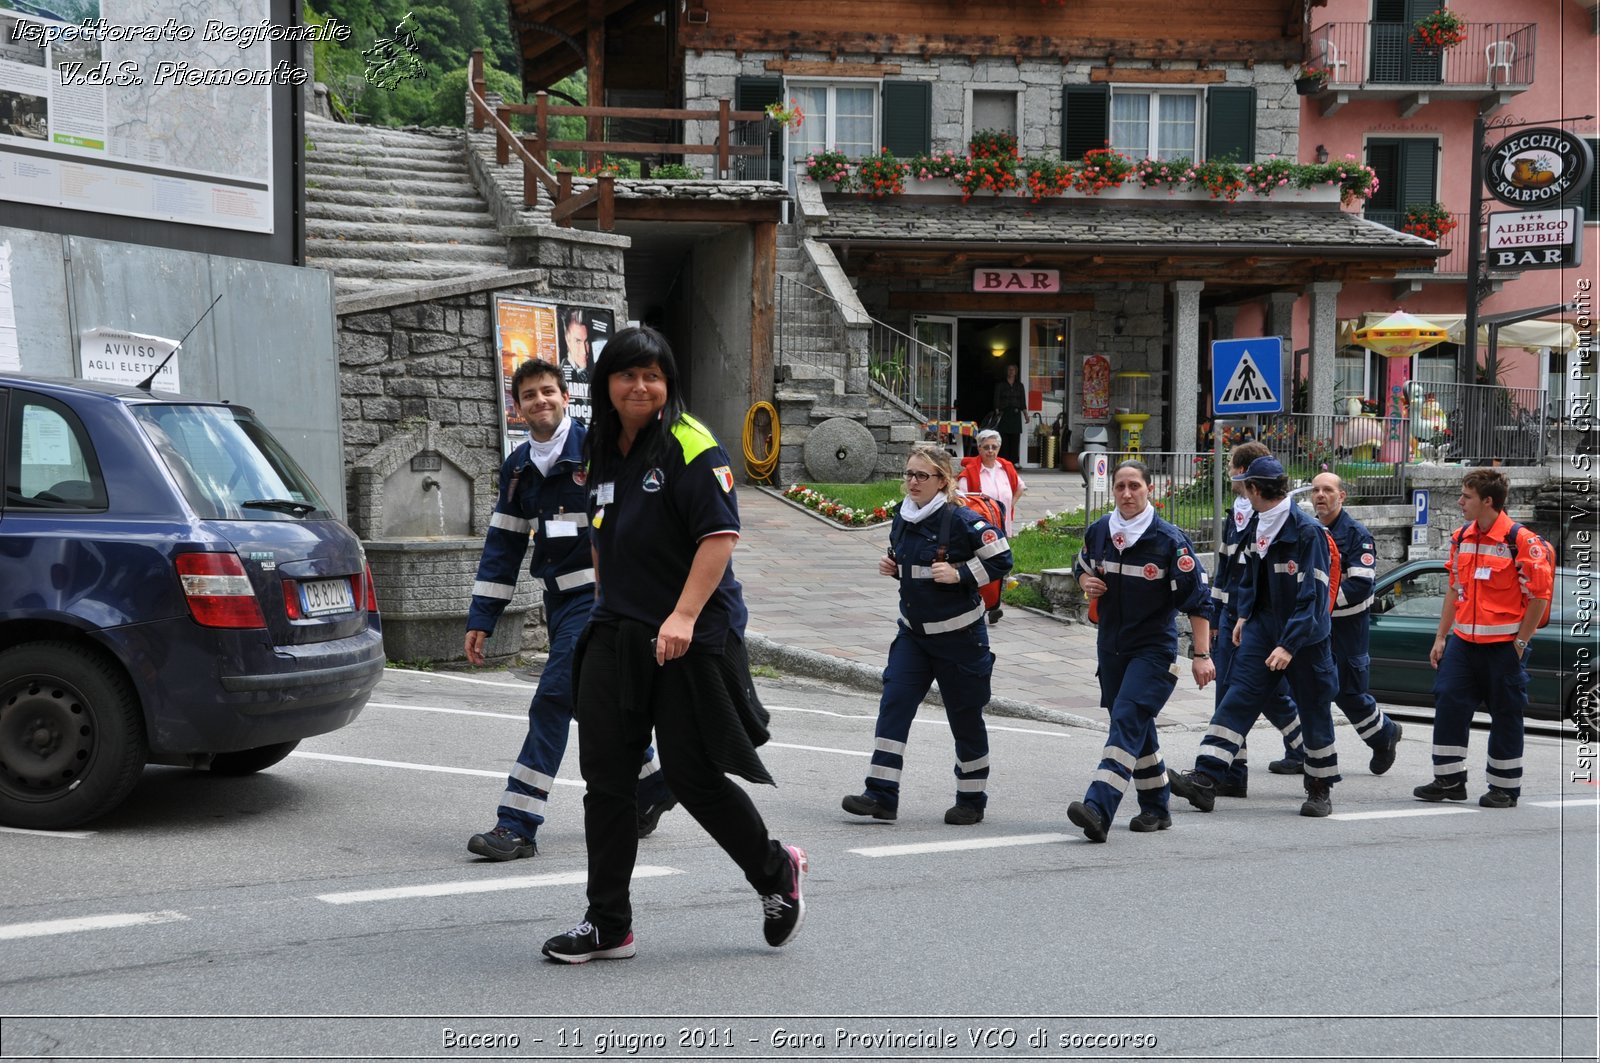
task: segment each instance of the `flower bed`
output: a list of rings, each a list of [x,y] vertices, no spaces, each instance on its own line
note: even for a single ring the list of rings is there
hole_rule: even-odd
[[[837,523],[849,526],[865,527],[885,523],[893,518],[896,504],[892,502],[869,509],[846,506],[816,491],[807,485],[797,483],[784,490],[783,497],[813,510]]]

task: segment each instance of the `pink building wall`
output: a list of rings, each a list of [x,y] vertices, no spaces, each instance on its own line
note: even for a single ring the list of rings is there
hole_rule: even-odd
[[[1490,120],[1548,125],[1565,116],[1600,115],[1600,38],[1593,33],[1594,15],[1573,0],[1454,0],[1448,5],[1468,22],[1533,23],[1537,25],[1532,79],[1528,89],[1488,116]],[[1334,160],[1350,155],[1364,161],[1368,139],[1414,136],[1435,137],[1439,141],[1438,199],[1448,210],[1466,215],[1470,204],[1470,165],[1473,119],[1480,105],[1477,100],[1443,100],[1425,105],[1408,118],[1401,118],[1397,100],[1366,100],[1353,91],[1351,100],[1329,117],[1321,114],[1322,101],[1313,95],[1301,98],[1300,162],[1313,162],[1320,143]],[[1480,303],[1480,315],[1566,302],[1578,294],[1580,278],[1600,277],[1600,217],[1585,220],[1583,262],[1576,268],[1527,270]],[[1343,320],[1400,309],[1421,313],[1466,313],[1466,284],[1426,282],[1419,291],[1397,297],[1393,282],[1348,284],[1338,298],[1338,318]],[[1312,8],[1308,26],[1313,33],[1326,23],[1371,21],[1371,0],[1333,0]],[[1541,383],[1540,360],[1536,353],[1501,347],[1500,358],[1508,385],[1536,387]],[[1265,331],[1265,307],[1245,307],[1238,316],[1235,335],[1259,335]],[[1309,299],[1301,299],[1295,310],[1295,349],[1309,346]],[[1600,131],[1600,123],[1593,119],[1562,124],[1569,131],[1594,139]],[[1512,209],[1485,195],[1485,211]],[[1487,143],[1495,144],[1508,132],[1489,129]],[[1360,71],[1343,70],[1345,80],[1359,80]]]

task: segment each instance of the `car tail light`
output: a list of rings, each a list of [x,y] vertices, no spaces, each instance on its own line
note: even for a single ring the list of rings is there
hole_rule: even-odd
[[[375,615],[379,613],[379,607],[376,595],[370,564],[365,564],[364,569],[365,597],[365,604],[368,612]]]
[[[303,618],[300,603],[298,582],[292,579],[283,579],[282,588],[286,614],[289,620],[299,620]]]
[[[180,553],[174,561],[193,618],[203,626],[225,628],[265,628],[265,620],[253,587],[237,554],[213,552]]]

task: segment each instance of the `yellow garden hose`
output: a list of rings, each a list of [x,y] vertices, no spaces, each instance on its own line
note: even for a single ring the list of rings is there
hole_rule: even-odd
[[[753,481],[772,483],[772,478],[778,464],[780,440],[780,425],[777,412],[771,403],[760,401],[750,407],[745,419],[743,430],[743,453],[747,471]],[[771,434],[764,441],[762,456],[757,457],[758,417],[764,412],[767,416]]]

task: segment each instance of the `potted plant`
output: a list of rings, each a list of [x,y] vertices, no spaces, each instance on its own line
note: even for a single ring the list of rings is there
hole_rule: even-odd
[[[1299,95],[1313,95],[1323,90],[1326,86],[1331,73],[1328,68],[1308,63],[1302,65],[1296,74],[1294,81],[1296,90]]]
[[[1466,38],[1466,23],[1460,16],[1447,8],[1442,7],[1418,19],[1413,25],[1413,31],[1410,42],[1422,49],[1445,50],[1461,43]]]
[[[809,180],[819,183],[833,182],[838,191],[844,191],[849,188],[851,177],[848,157],[844,153],[835,151],[821,151],[809,155],[805,162],[805,175]]]
[[[863,157],[856,166],[856,177],[862,191],[876,198],[904,192],[904,179],[908,168],[906,163],[896,158],[888,148],[882,148],[879,155]]]
[[[1407,211],[1400,231],[1436,242],[1457,227],[1458,223],[1441,203],[1433,202],[1425,204],[1410,206]]]
[[[786,105],[783,101],[775,101],[767,105],[764,109],[767,117],[790,131],[798,129],[803,124],[804,116],[803,111],[796,100],[790,99]]]

